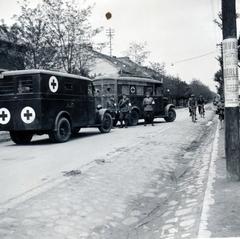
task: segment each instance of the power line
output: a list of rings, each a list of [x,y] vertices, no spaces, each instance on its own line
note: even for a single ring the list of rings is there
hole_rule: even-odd
[[[200,55],[188,58],[183,59],[178,61],[176,61],[170,64],[172,65],[172,66],[179,63],[190,61],[205,57],[206,56],[211,55],[215,53],[216,53],[216,49],[215,51],[211,51],[207,53]]]

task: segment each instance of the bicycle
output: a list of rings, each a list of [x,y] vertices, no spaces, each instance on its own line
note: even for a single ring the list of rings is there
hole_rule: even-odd
[[[194,122],[195,123],[197,119],[196,116],[196,108],[192,108],[191,110],[191,114],[192,122]]]

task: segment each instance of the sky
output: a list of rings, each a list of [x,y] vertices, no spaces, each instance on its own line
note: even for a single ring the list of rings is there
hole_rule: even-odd
[[[81,6],[96,3],[90,20],[94,27],[104,26],[105,30],[95,39],[98,41],[107,41],[106,29],[113,28],[115,33],[113,40],[113,55],[118,56],[125,56],[125,53],[129,46],[130,42],[147,42],[147,49],[151,52],[146,64],[150,61],[153,62],[165,62],[167,73],[179,77],[186,82],[190,82],[193,78],[198,79],[215,91],[216,84],[213,80],[214,73],[220,68],[215,58],[220,54],[220,49],[215,45],[221,42],[222,38],[221,31],[213,22],[221,8],[221,0],[85,0],[84,4],[79,0],[75,0]],[[11,16],[19,12],[19,7],[16,0],[0,0],[0,19],[4,19],[6,23],[12,23]],[[112,18],[108,21],[105,16],[108,11],[112,13]],[[237,6],[237,11],[240,12],[240,0],[236,0]],[[42,0],[31,0],[31,6],[36,4]],[[102,53],[109,54],[109,49],[105,48]],[[192,60],[186,60],[184,59],[195,58]],[[238,27],[240,22],[238,21]]]

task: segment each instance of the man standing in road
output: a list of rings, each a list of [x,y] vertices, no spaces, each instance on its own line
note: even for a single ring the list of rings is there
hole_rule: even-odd
[[[123,120],[124,122],[125,127],[126,129],[128,125],[129,125],[131,105],[129,98],[125,95],[127,94],[123,94],[122,98],[119,102],[120,119],[120,123],[121,123],[120,127],[123,128]]]
[[[190,114],[191,117],[192,115],[192,119],[194,116],[194,121],[195,121],[197,120],[196,115],[197,105],[197,101],[194,94],[192,94],[189,99],[188,102],[188,106]]]
[[[110,112],[114,122],[117,116],[117,106],[114,96],[111,96],[107,101],[107,105],[106,103],[107,108]]]
[[[204,107],[205,101],[202,95],[200,95],[197,102],[198,106],[198,111],[201,116],[201,112],[204,118],[205,112],[205,111]]]
[[[149,91],[148,93],[147,91],[146,96],[143,100],[144,114],[144,126],[148,125],[146,124],[151,122],[152,126],[154,126],[153,122],[154,118],[154,105],[155,103],[153,98],[151,97]]]

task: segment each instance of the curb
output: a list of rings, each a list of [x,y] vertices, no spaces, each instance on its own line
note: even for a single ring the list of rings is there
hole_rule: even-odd
[[[212,193],[216,176],[216,163],[218,151],[219,133],[219,122],[218,122],[212,147],[211,159],[209,169],[207,182],[207,186],[205,192],[203,203],[202,211],[200,221],[198,234],[198,238],[202,238],[202,239],[211,237],[211,233],[208,229],[209,211],[214,202],[213,194]]]

